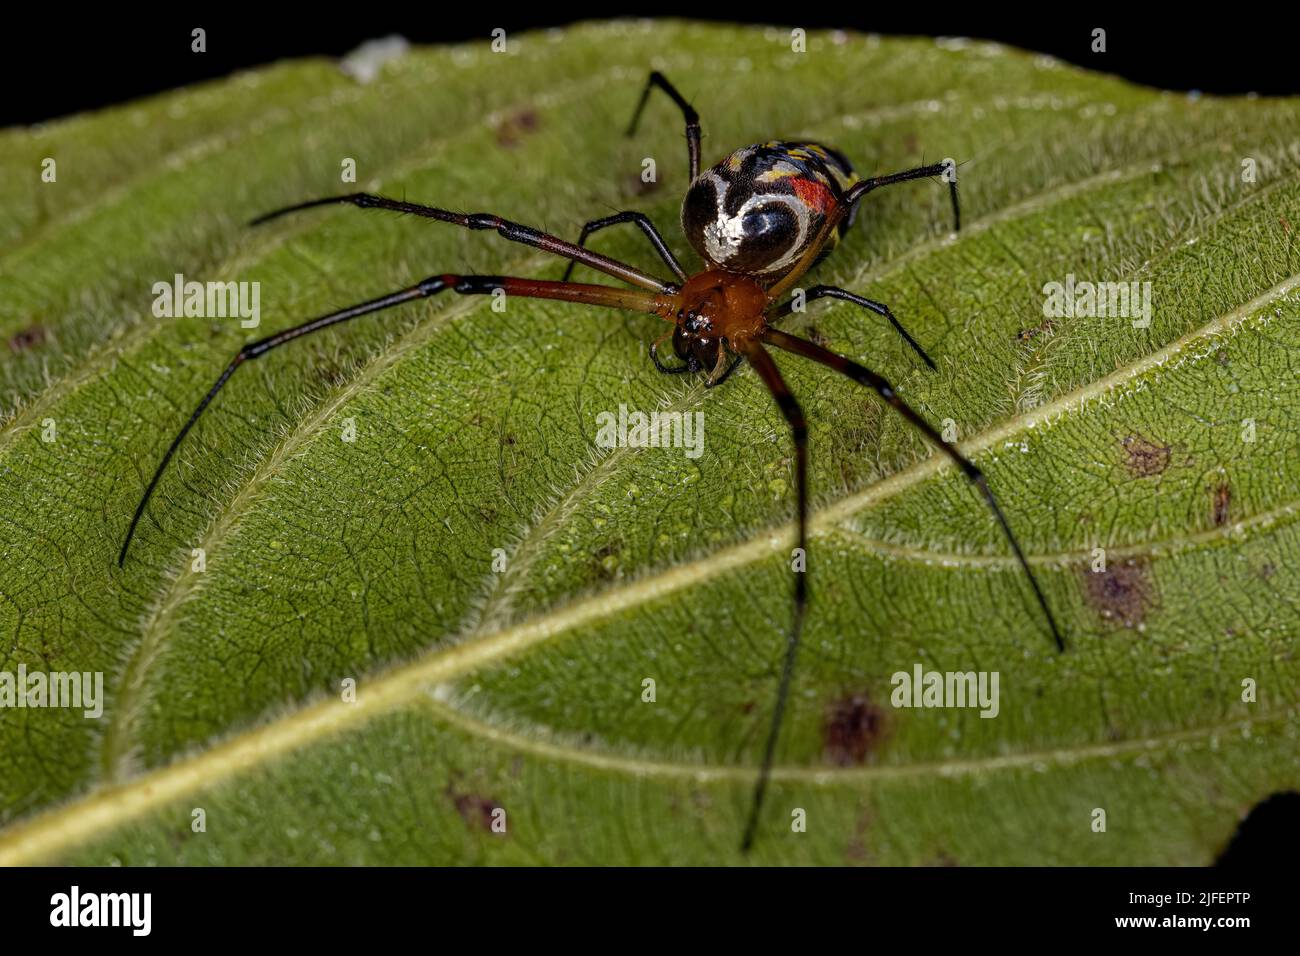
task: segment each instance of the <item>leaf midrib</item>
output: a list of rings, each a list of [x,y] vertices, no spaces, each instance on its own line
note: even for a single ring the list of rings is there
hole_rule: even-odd
[[[173,578],[148,620],[120,684],[112,720],[104,739],[102,765],[105,779],[122,780],[130,769],[125,765],[133,746],[131,730],[148,695],[146,680],[149,666],[163,647],[167,622],[199,586],[182,573]],[[1262,304],[1289,292],[1298,282],[1294,276],[1236,310],[1187,335],[1146,358],[1026,414],[1016,415],[960,445],[969,457],[1016,433],[1048,423],[1046,415],[1055,407],[1067,407],[1072,400],[1085,401],[1089,393],[1100,394],[1179,352],[1184,344],[1250,315]],[[817,529],[836,524],[938,471],[948,463],[932,455],[864,490],[810,515],[810,528]],[[204,546],[214,545],[238,521],[236,502],[253,500],[256,490],[274,471],[277,464],[293,457],[286,449],[304,443],[320,425],[309,428],[299,427],[265,459],[239,493],[233,497],[204,536]],[[327,415],[444,323],[471,309],[453,308],[438,314],[438,319],[415,326],[397,346],[381,355],[308,421]],[[1030,213],[1042,207],[1044,195],[1076,197],[1084,180],[1050,189],[1015,206]],[[1101,173],[1085,181],[1101,186],[1116,180]],[[491,631],[479,626],[461,640],[474,640]],[[586,480],[586,475],[561,503],[570,499]],[[522,539],[520,547],[528,545],[536,525]],[[892,262],[879,265],[882,274],[891,270]],[[1005,217],[1006,209],[981,218]],[[487,608],[493,610],[493,591],[489,591]],[[719,564],[710,558],[705,567],[716,568]],[[791,529],[787,525],[778,533],[787,537]],[[1149,164],[1136,164],[1128,169],[1149,168]],[[491,616],[483,615],[482,622],[491,624]],[[929,247],[930,252],[942,247],[938,244]],[[503,599],[508,610],[508,591]],[[502,583],[491,579],[493,587]]]
[[[330,700],[302,710],[287,719],[257,729],[189,758],[117,787],[95,791],[64,806],[0,830],[0,866],[17,866],[50,861],[57,853],[139,817],[154,808],[258,766],[328,734],[346,729],[353,721],[341,716],[354,713],[376,695],[372,687],[352,705]],[[1004,771],[1050,763],[1063,764],[1152,752],[1237,731],[1248,732],[1261,725],[1296,717],[1294,705],[1222,723],[1124,741],[992,756],[967,760],[845,768],[784,766],[773,768],[773,779],[817,786],[833,786],[931,775],[953,776]],[[436,716],[486,740],[542,757],[638,777],[687,778],[703,782],[752,782],[753,769],[646,761],[619,757],[515,735],[476,720],[437,701],[427,684],[420,686],[418,703]],[[414,698],[394,702],[384,700],[369,709],[379,714]]]
[[[95,790],[68,805],[6,828],[0,835],[0,866],[44,858],[73,841],[118,826],[155,806],[221,780],[429,695],[436,686],[626,608],[643,604],[768,556],[792,538],[793,528],[787,524],[773,532],[573,604],[474,641],[466,641],[423,655],[374,677],[353,705],[331,699],[300,707],[291,714],[238,735],[194,757],[184,758],[108,790]],[[1051,412],[1063,413],[1172,360],[1194,343],[1229,329],[1300,286],[1299,273],[1260,296],[1135,363],[1017,419],[1021,427],[1048,427]],[[933,456],[858,494],[816,514],[812,522],[819,527],[830,526],[838,517],[872,505],[942,469],[948,463]],[[987,432],[962,446],[968,453],[997,442],[1002,436]],[[1222,728],[1216,727],[1181,733],[1208,735]],[[1285,715],[1284,711],[1255,718],[1255,722]],[[1011,422],[992,431],[1005,433]]]
[[[147,677],[150,667],[164,647],[168,623],[202,584],[182,569],[172,572],[143,623],[141,638],[132,649],[116,692],[112,716],[101,742],[101,774],[104,780],[121,782],[131,774],[130,760],[134,744],[133,728],[149,696]],[[472,301],[463,308],[449,307],[429,322],[416,324],[395,346],[384,351],[332,397],[324,402],[267,455],[236,494],[227,502],[199,541],[207,554],[216,554],[216,546],[238,523],[240,502],[253,502],[257,489],[272,477],[280,463],[290,461],[299,446],[306,443],[333,411],[438,329],[474,308]],[[1050,188],[972,222],[966,234],[978,234],[994,223],[1025,215],[1114,181],[1101,174]],[[496,575],[491,575],[480,621],[469,637],[493,632],[483,627],[508,611],[510,593]],[[947,244],[922,242],[877,267],[885,275],[917,248],[924,248],[921,259]],[[920,100],[903,106],[894,105],[819,119],[819,125],[849,116],[862,117],[886,110],[922,108],[928,101]],[[526,530],[516,551],[535,545],[538,528],[547,533],[544,521]],[[527,271],[547,260],[534,256],[513,264],[509,269]],[[409,163],[399,162],[381,178],[399,176]],[[562,507],[584,485],[587,475],[555,507]],[[612,455],[605,461],[615,468],[622,459]],[[411,161],[417,168],[427,161],[427,156]],[[6,445],[0,435],[0,454]],[[434,142],[445,143],[455,138],[449,137]],[[565,85],[578,87],[584,84],[572,82]],[[1149,162],[1132,167],[1148,168]],[[150,336],[157,330],[145,327]]]

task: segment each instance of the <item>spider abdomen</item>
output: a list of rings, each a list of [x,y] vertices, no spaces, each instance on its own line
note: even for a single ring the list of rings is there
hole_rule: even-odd
[[[756,276],[772,282],[795,265],[801,255],[816,241],[829,212],[858,178],[844,155],[829,147],[811,142],[773,141],[741,148],[697,178],[690,187],[682,207],[682,228],[695,250],[712,265],[733,272]],[[841,221],[826,248],[827,253],[852,222],[852,213]]]

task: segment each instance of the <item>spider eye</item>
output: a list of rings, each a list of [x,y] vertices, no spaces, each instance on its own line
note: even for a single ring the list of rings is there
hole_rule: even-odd
[[[689,337],[682,327],[678,326],[673,332],[672,341],[673,348],[676,355],[683,360],[687,359],[690,353],[690,342]]]

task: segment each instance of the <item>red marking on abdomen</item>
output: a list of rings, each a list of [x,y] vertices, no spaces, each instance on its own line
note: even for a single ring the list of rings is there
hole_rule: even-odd
[[[824,212],[834,205],[835,200],[834,195],[828,187],[814,180],[799,177],[791,180],[792,186],[797,196],[806,204],[820,212]]]

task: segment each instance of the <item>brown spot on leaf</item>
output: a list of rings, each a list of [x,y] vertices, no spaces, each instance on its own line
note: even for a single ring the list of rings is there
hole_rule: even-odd
[[[499,123],[496,130],[497,144],[507,149],[517,147],[524,137],[536,131],[540,123],[537,113],[526,108],[514,114]]]
[[[824,754],[829,761],[840,766],[862,765],[883,740],[886,732],[885,715],[881,708],[873,704],[865,693],[857,693],[833,702],[827,709],[823,727]]]
[[[1227,483],[1221,483],[1213,489],[1213,502],[1212,515],[1215,526],[1220,527],[1227,523],[1230,515],[1231,489]]]
[[[1159,445],[1138,434],[1134,433],[1124,438],[1121,442],[1127,454],[1126,466],[1134,477],[1147,477],[1160,474],[1168,467],[1172,447]]]
[[[1135,628],[1143,622],[1156,601],[1156,591],[1146,559],[1130,558],[1108,564],[1105,571],[1094,572],[1090,565],[1083,567],[1084,592],[1087,602],[1101,618],[1126,628]]]
[[[14,334],[8,341],[9,349],[15,353],[21,353],[44,343],[47,336],[44,327],[37,325],[32,325]]]
[[[470,829],[477,829],[490,833],[495,833],[492,829],[495,811],[502,809],[501,805],[492,798],[478,794],[458,791],[450,784],[447,792],[461,818]]]

